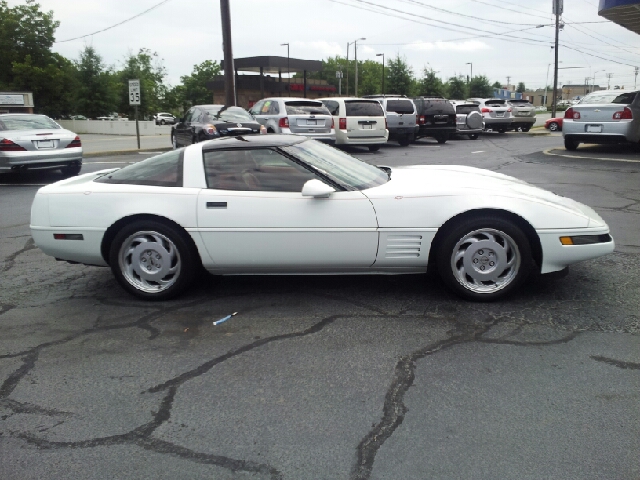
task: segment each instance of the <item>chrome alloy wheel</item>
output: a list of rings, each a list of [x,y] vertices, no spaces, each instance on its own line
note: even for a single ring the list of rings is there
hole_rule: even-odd
[[[465,289],[481,294],[491,294],[504,288],[516,278],[521,264],[521,254],[515,241],[508,235],[498,230],[487,228],[473,231],[465,235],[454,247],[451,258],[451,267],[455,278]]]
[[[159,293],[171,287],[179,279],[181,268],[181,259],[178,249],[171,239],[155,231],[140,231],[129,236],[121,245],[118,255],[119,266],[124,278],[136,289],[146,293]]]

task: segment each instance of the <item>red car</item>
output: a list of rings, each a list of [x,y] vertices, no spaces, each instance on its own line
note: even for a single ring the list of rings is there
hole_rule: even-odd
[[[559,117],[557,118],[551,118],[546,121],[544,126],[545,128],[550,130],[551,131],[561,131],[562,129],[563,121],[563,117]]]

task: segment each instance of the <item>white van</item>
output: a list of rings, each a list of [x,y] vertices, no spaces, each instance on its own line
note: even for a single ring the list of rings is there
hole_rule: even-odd
[[[403,95],[390,95],[367,95],[362,98],[374,99],[380,102],[386,114],[387,120],[387,128],[389,131],[389,140],[397,140],[401,146],[408,146],[411,142],[415,140],[418,132],[418,124],[415,104],[410,99]]]
[[[381,145],[387,142],[389,134],[387,129],[386,118],[383,108],[377,100],[360,98],[337,97],[319,99],[330,112],[334,120],[336,145],[367,146],[370,151],[378,151]]]

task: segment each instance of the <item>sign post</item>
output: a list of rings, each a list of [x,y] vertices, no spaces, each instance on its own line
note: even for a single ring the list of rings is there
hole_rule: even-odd
[[[140,148],[140,139],[138,117],[138,107],[141,103],[141,97],[140,82],[138,78],[133,80],[129,80],[129,104],[135,106],[135,116],[136,128],[137,144],[139,150]]]

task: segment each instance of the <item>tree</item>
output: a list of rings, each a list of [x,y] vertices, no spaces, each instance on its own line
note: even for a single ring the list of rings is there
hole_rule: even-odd
[[[497,81],[493,83],[492,87],[495,89],[501,89],[502,87],[501,83]]]
[[[523,82],[519,82],[517,86],[516,92],[520,93],[524,93],[526,90],[525,83]]]
[[[424,68],[423,73],[423,78],[418,82],[416,87],[418,95],[433,96],[445,96],[445,86],[441,79],[436,76],[435,72],[431,69]]]
[[[483,97],[481,98],[493,97],[494,93],[493,88],[489,82],[488,77],[481,75],[480,76],[476,76],[470,81],[469,86],[469,96],[472,97]]]
[[[128,80],[135,79],[140,79],[141,104],[138,108],[142,118],[148,117],[159,111],[160,107],[160,102],[159,97],[163,96],[166,90],[163,80],[166,75],[166,71],[158,54],[142,47],[136,55],[129,53],[125,60],[123,69],[117,72],[118,88],[118,112],[127,112],[131,118],[133,115],[134,107],[129,105],[128,89]]]
[[[101,57],[92,46],[85,46],[84,50],[80,52],[80,58],[76,63],[77,75],[79,87],[76,103],[77,111],[74,113],[80,113],[90,118],[106,115],[117,110],[118,106],[118,89],[117,82],[112,71],[105,68]]]
[[[467,98],[467,87],[463,76],[460,75],[449,78],[446,85],[447,93],[447,97],[450,99],[462,100]]]
[[[183,105],[183,111],[193,105],[210,103],[212,100],[212,92],[206,88],[206,83],[220,74],[221,69],[217,61],[206,60],[203,62],[194,66],[191,75],[186,75],[181,77],[181,81],[184,88],[182,93]]]
[[[358,61],[358,73],[359,79],[358,84],[358,93],[360,96],[365,95],[382,94],[382,80],[383,68],[381,63],[373,60]],[[387,89],[387,85],[385,80],[385,92]]]
[[[391,94],[395,94],[411,96],[414,92],[415,86],[415,82],[412,69],[407,63],[405,57],[401,57],[398,53],[397,56],[388,62],[388,68],[386,69],[385,90]]]
[[[14,80],[15,73],[12,67],[14,63],[29,65],[40,69],[45,68],[57,59],[53,60],[53,55],[50,50],[53,44],[55,29],[59,26],[59,22],[53,20],[53,11],[45,12],[40,11],[40,6],[33,0],[26,0],[24,4],[9,8],[7,0],[0,0],[0,88],[5,89],[10,88]],[[25,61],[29,55],[29,62]],[[24,84],[24,77],[20,83]]]

